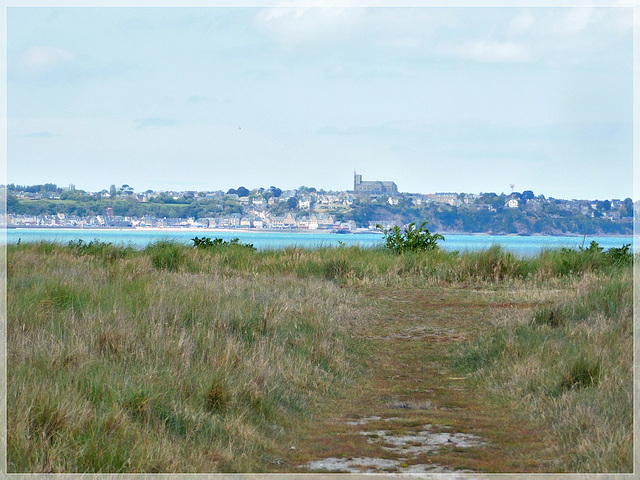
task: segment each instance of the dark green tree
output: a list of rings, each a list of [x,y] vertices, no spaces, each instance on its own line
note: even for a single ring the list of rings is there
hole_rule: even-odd
[[[524,190],[521,195],[521,199],[526,200],[530,200],[535,198],[533,191],[529,190]]]
[[[282,193],[282,190],[279,188],[274,187],[276,186],[270,186],[270,190],[273,196],[276,197],[280,197]]]

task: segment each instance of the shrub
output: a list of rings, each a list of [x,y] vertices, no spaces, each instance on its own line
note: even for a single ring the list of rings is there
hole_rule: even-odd
[[[590,246],[585,249],[584,247],[579,247],[581,251],[583,251],[589,254],[596,254],[596,255],[602,252],[603,251],[603,247],[599,246],[597,242],[595,240],[590,243]]]
[[[108,242],[103,242],[96,238],[88,243],[82,240],[83,239],[71,240],[68,244],[68,248],[72,250],[77,256],[91,255],[102,259],[108,262],[112,262],[118,259],[123,258],[133,251],[132,247],[118,246]]]
[[[386,247],[395,253],[400,254],[407,251],[426,251],[439,249],[437,242],[439,240],[445,240],[443,236],[436,233],[432,235],[426,227],[427,222],[423,222],[418,228],[415,228],[415,222],[411,222],[404,230],[404,234],[397,225],[390,229],[385,229],[379,223],[376,227],[384,233]]]
[[[240,243],[238,238],[231,239],[227,242],[221,238],[216,238],[212,239],[208,237],[194,237],[192,240],[194,244],[194,247],[201,249],[211,249],[220,247],[231,246],[237,246],[249,249],[250,250],[255,251],[256,249],[252,244],[248,244]]]
[[[633,261],[633,255],[630,250],[631,244],[626,244],[619,248],[612,247],[608,250],[604,254],[609,262],[613,265],[618,266],[631,265]]]

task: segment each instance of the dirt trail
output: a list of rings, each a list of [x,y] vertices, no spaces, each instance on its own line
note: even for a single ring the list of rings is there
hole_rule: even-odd
[[[295,472],[433,472],[529,472],[544,471],[549,459],[540,435],[540,426],[529,424],[516,417],[515,412],[493,405],[489,399],[473,391],[470,383],[452,370],[448,358],[452,346],[470,340],[488,328],[497,310],[531,308],[533,304],[499,301],[501,292],[432,287],[427,289],[367,289],[363,293],[373,299],[379,308],[354,334],[364,337],[369,355],[369,373],[350,391],[321,406],[316,416],[292,442],[291,450],[282,453],[279,470]]]

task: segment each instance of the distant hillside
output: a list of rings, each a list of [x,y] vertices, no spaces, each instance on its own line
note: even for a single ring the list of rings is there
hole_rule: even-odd
[[[474,195],[473,201],[469,201],[470,195],[446,194],[451,196],[448,201],[429,201],[427,194],[420,198],[407,194],[371,196],[340,192],[317,194],[308,190],[287,192],[289,196],[275,199],[266,191],[262,193],[255,191],[244,197],[234,194],[194,194],[190,192],[172,196],[163,193],[145,196],[128,193],[111,197],[79,191],[66,191],[54,197],[52,193],[42,192],[29,195],[24,192],[9,191],[7,197],[7,213],[14,215],[45,216],[61,215],[82,218],[110,215],[115,217],[136,219],[147,218],[168,219],[255,218],[259,217],[270,218],[291,214],[294,218],[322,213],[332,215],[336,222],[353,222],[360,228],[375,227],[376,223],[393,224],[428,221],[431,231],[464,233],[574,235],[633,234],[633,203],[631,199],[609,201],[563,200],[514,194],[508,196],[492,194]]]

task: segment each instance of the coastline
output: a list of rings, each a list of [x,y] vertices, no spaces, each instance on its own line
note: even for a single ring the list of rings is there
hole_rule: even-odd
[[[175,232],[232,233],[236,232],[249,233],[284,233],[303,234],[334,233],[333,229],[318,229],[314,230],[302,229],[266,229],[244,228],[240,227],[236,228],[229,228],[189,227],[107,227],[85,226],[50,226],[38,225],[36,226],[8,226],[4,229],[11,230],[32,230],[36,229],[92,231],[116,231],[131,232],[135,231],[150,232]],[[381,234],[381,232],[373,231],[364,231],[360,232],[342,232],[348,234]]]
[[[330,229],[317,229],[313,230],[303,229],[276,229],[234,228],[184,227],[116,227],[86,226],[55,226],[35,225],[33,226],[5,226],[4,230],[32,230],[36,229],[51,230],[105,231],[116,231],[131,232],[135,231],[146,232],[188,232],[195,233],[200,232],[208,234],[223,233],[255,233],[276,234],[281,233],[306,235],[307,234],[333,234],[337,231]],[[533,233],[529,235],[492,233],[482,232],[443,232],[436,232],[446,236],[476,236],[481,237],[486,236],[509,237],[570,237],[583,238],[585,234],[572,233],[560,234],[549,234]],[[604,234],[586,234],[586,238],[593,237],[634,238],[633,234]],[[365,234],[382,235],[381,231],[371,230],[369,231],[341,231],[339,235],[360,235]]]

